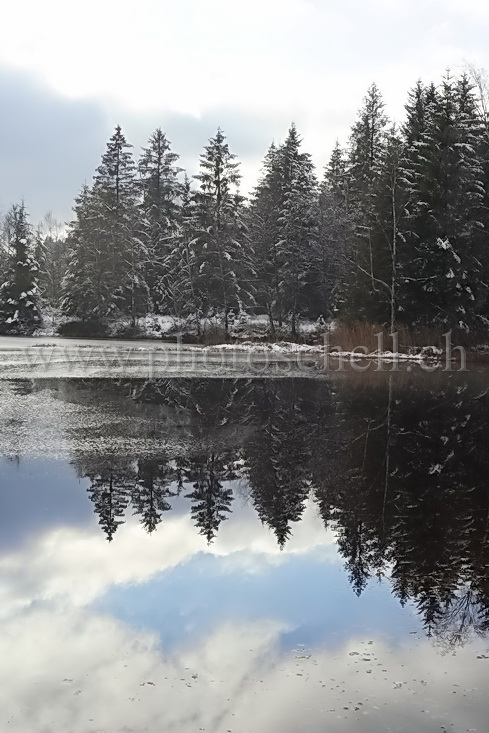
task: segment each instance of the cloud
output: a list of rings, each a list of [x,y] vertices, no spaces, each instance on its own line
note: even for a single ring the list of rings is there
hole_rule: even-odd
[[[69,218],[72,202],[86,179],[90,180],[97,165],[110,129],[104,111],[91,101],[80,100],[74,101],[57,95],[25,74],[0,69],[0,97],[2,101],[2,114],[0,118],[0,164],[2,171],[0,179],[0,210],[4,211],[24,198],[32,219],[35,223],[51,209],[58,216]]]
[[[357,634],[333,652],[320,648],[300,648],[284,654],[278,642],[284,626],[272,620],[221,625],[196,644],[168,654],[155,635],[140,632],[107,616],[55,608],[37,608],[4,624],[0,640],[2,704],[0,714],[1,725],[13,733],[43,733],[48,730],[65,730],[71,733],[176,731],[186,733],[203,730],[216,732],[251,730],[257,733],[294,733],[307,727],[312,730],[347,731],[360,724],[366,733],[402,726],[403,730],[475,729],[482,730],[489,714],[489,703],[480,682],[480,665],[473,645],[441,661],[427,640],[394,645],[373,637],[368,640]]]
[[[258,572],[262,567],[286,562],[289,555],[319,552],[325,561],[337,562],[333,534],[327,533],[312,501],[308,506],[300,523],[293,527],[294,534],[287,546],[286,552],[280,552],[273,533],[259,523],[254,510],[250,505],[236,506],[235,514],[222,524],[216,543],[209,547],[193,525],[191,515],[169,515],[154,535],[146,535],[135,517],[129,517],[127,523],[120,527],[113,542],[109,544],[100,528],[92,522],[85,526],[58,526],[33,536],[32,541],[12,550],[5,549],[0,556],[0,571],[4,578],[1,594],[0,615],[9,615],[13,609],[28,607],[33,603],[62,599],[75,606],[86,606],[107,592],[113,586],[142,584],[159,574],[188,562],[199,553],[206,553],[223,558],[230,558],[228,568],[249,573]]]
[[[222,0],[198,1],[142,0],[136,5],[128,0],[87,0],[84,6],[52,0],[41,3],[25,0],[2,7],[3,27],[15,30],[5,34],[0,49],[0,91],[9,114],[3,116],[0,132],[0,161],[5,163],[0,195],[4,206],[24,195],[36,220],[51,208],[61,219],[69,218],[72,200],[85,180],[90,181],[113,127],[119,122],[136,148],[144,144],[156,125],[166,130],[190,175],[196,172],[200,150],[219,124],[225,128],[231,147],[243,161],[244,191],[253,188],[264,153],[273,138],[280,140],[294,119],[319,169],[325,166],[337,137],[344,143],[369,85],[375,80],[383,92],[390,115],[400,122],[407,91],[420,78],[437,81],[449,65],[457,72],[467,60],[478,66],[489,66],[487,43],[489,12],[485,2],[378,0],[366,3],[361,0],[252,0],[244,4]]]

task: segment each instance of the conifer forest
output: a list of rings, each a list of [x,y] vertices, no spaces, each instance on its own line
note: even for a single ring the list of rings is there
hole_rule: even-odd
[[[232,148],[232,130],[218,130],[202,151],[198,172],[190,176],[179,165],[179,157],[162,129],[155,130],[138,156],[118,125],[110,139],[91,183],[83,185],[74,203],[72,221],[65,225],[47,217],[38,227],[29,222],[28,202],[17,202],[3,215],[0,252],[0,333],[29,335],[38,329],[47,313],[55,312],[68,321],[104,324],[119,317],[134,326],[147,314],[175,315],[200,332],[202,319],[216,316],[227,334],[232,321],[244,313],[267,316],[271,336],[286,326],[292,338],[297,336],[299,319],[334,319],[382,324],[393,330],[401,324],[415,328],[425,326],[485,336],[489,322],[489,111],[481,76],[465,73],[454,77],[448,72],[438,84],[417,82],[408,94],[403,121],[396,126],[388,117],[381,93],[374,83],[368,90],[346,141],[337,143],[323,171],[316,170],[293,123],[281,144],[272,144],[264,156],[260,178],[247,198],[240,191],[240,164]]]

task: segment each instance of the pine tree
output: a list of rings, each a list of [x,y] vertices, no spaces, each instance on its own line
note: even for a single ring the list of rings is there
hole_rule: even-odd
[[[379,166],[376,195],[374,203],[374,215],[378,240],[377,251],[382,253],[382,261],[378,263],[376,270],[376,281],[379,291],[378,307],[376,311],[379,320],[389,323],[391,333],[395,333],[398,316],[398,293],[400,286],[400,255],[404,241],[404,225],[406,208],[409,202],[409,193],[406,189],[403,173],[403,163],[405,146],[394,125],[386,133],[385,147]]]
[[[169,255],[168,272],[166,283],[166,299],[171,312],[178,317],[190,316],[195,323],[197,334],[201,335],[201,318],[203,314],[203,293],[201,289],[201,261],[199,255],[199,241],[196,233],[195,204],[188,177],[185,175],[181,191],[181,199],[176,233],[172,241],[173,247]]]
[[[277,311],[282,314],[281,306],[280,271],[277,246],[278,238],[278,212],[281,196],[280,173],[276,146],[272,143],[264,159],[262,177],[254,191],[250,204],[247,220],[250,239],[253,242],[256,302],[258,306],[264,308],[269,319],[272,336],[275,337],[275,319]]]
[[[200,184],[200,189],[195,195],[195,210],[196,232],[200,258],[199,273],[200,279],[199,288],[206,313],[222,311],[226,333],[229,327],[229,314],[231,309],[238,308],[247,297],[248,268],[249,262],[242,211],[243,198],[239,193],[239,185],[241,177],[238,171],[239,165],[235,155],[231,153],[223,131],[219,128],[214,138],[211,138],[200,159],[200,173],[194,177]]]
[[[485,197],[484,177],[479,154],[482,136],[482,128],[471,86],[465,75],[457,82],[447,73],[438,91],[432,86],[425,91],[424,118],[421,124],[418,115],[413,126],[413,114],[409,116],[405,135],[410,144],[407,149],[404,175],[410,196],[402,270],[403,277],[402,304],[406,320],[411,323],[438,323],[444,328],[454,328],[465,331],[477,328],[478,319],[475,304],[486,299],[480,294],[485,288],[484,268],[481,260],[487,250],[483,208]]]
[[[106,151],[94,179],[93,194],[98,214],[96,225],[95,238],[100,251],[101,261],[107,292],[107,298],[100,306],[107,316],[117,308],[122,313],[130,316],[133,324],[138,316],[147,312],[148,290],[144,277],[147,251],[140,237],[136,235],[137,203],[136,167],[128,144],[118,125],[115,132],[108,142]]]
[[[316,311],[323,316],[332,315],[336,303],[336,308],[341,299],[335,291],[339,282],[344,282],[346,271],[346,245],[350,235],[349,185],[344,151],[337,142],[325,171],[319,191],[319,235],[313,252],[315,280],[313,285],[316,299]]]
[[[181,169],[175,165],[179,156],[171,150],[170,143],[159,127],[149,139],[147,148],[143,148],[142,155],[138,164],[142,201],[140,206],[141,216],[140,228],[145,251],[147,255],[145,266],[145,281],[148,287],[153,311],[160,312],[164,306],[168,307],[172,303],[168,291],[168,283],[171,253],[177,236],[182,188],[178,178]]]
[[[278,222],[278,238],[277,247],[279,260],[282,264],[280,288],[282,289],[282,302],[284,307],[290,314],[292,336],[297,337],[297,321],[302,307],[309,305],[307,287],[311,265],[311,256],[318,239],[318,225],[319,211],[317,205],[316,181],[312,162],[309,154],[300,152],[301,140],[293,123],[287,137],[278,154],[278,163],[281,173],[281,198]]]
[[[28,222],[24,202],[20,205],[14,205],[6,216],[6,228],[9,257],[8,262],[7,279],[0,285],[0,332],[22,335],[32,333],[41,321],[38,305],[39,294],[37,284],[38,266],[33,256],[33,242],[31,226]]]
[[[35,235],[35,245],[34,256],[39,268],[38,277],[38,286],[41,300],[45,306],[56,311],[61,306],[62,296],[62,285],[67,269],[67,248],[62,226],[53,216],[50,211],[37,228]]]
[[[97,227],[99,219],[99,214],[93,193],[86,184],[76,199],[74,208],[75,218],[69,226],[66,244],[67,254],[67,269],[62,286],[62,310],[66,315],[84,320],[98,317],[103,318],[112,310],[110,306],[112,295],[105,279],[105,271],[103,263],[104,256],[97,239]]]
[[[0,218],[0,285],[8,280],[10,257],[8,230],[8,221],[5,215]]]
[[[250,233],[256,250],[255,263],[258,301],[266,310],[270,321],[272,333],[276,333],[274,321],[281,327],[287,314],[290,314],[292,335],[297,335],[297,320],[302,309],[311,309],[310,283],[314,249],[318,240],[319,213],[315,178],[310,155],[300,152],[301,141],[293,123],[285,141],[279,148],[270,147],[264,162],[262,179],[256,189],[250,207]]]
[[[340,297],[338,305],[342,316],[357,318],[363,318],[373,321],[388,321],[389,306],[390,302],[387,291],[380,281],[385,281],[385,264],[389,261],[388,248],[382,228],[379,224],[376,209],[376,197],[381,164],[385,155],[387,118],[384,112],[384,104],[378,89],[374,83],[368,91],[356,122],[351,133],[347,167],[349,182],[349,204],[351,215],[351,223],[350,234],[346,249],[347,271],[340,290]]]

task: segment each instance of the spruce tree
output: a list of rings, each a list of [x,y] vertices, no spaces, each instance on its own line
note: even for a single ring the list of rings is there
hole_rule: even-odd
[[[346,245],[350,235],[349,181],[347,173],[345,153],[337,141],[325,170],[319,191],[319,234],[314,252],[314,272],[315,276],[314,289],[317,313],[325,317],[333,314],[335,305],[337,309],[342,297],[337,290],[338,283],[344,282],[346,271]]]
[[[4,333],[19,335],[31,334],[41,324],[41,319],[38,305],[39,295],[37,283],[38,267],[33,255],[33,243],[32,230],[27,218],[27,214],[24,203],[11,207],[6,217],[6,232],[9,254],[6,278],[0,286],[0,330]]]
[[[302,308],[310,306],[307,288],[311,266],[312,254],[318,239],[318,225],[319,211],[317,205],[316,181],[312,161],[309,154],[300,152],[300,140],[296,127],[292,124],[285,142],[278,151],[278,163],[281,174],[281,197],[278,221],[278,239],[277,244],[278,258],[282,266],[280,287],[282,291],[282,305],[290,315],[292,336],[297,336],[297,320]]]
[[[67,254],[67,269],[62,286],[62,311],[68,316],[80,319],[84,321],[92,318],[105,317],[110,310],[111,293],[105,280],[104,253],[100,248],[97,236],[97,226],[99,219],[99,214],[93,193],[86,184],[76,199],[74,207],[75,218],[71,223],[69,227],[66,244]]]
[[[374,83],[368,91],[356,122],[353,127],[350,139],[347,168],[349,181],[349,204],[351,216],[350,234],[346,247],[347,270],[342,285],[339,306],[341,315],[351,318],[362,318],[373,321],[388,321],[390,298],[384,283],[386,279],[385,265],[389,260],[387,243],[376,213],[376,200],[381,164],[385,155],[387,118],[384,112],[384,103],[378,89]]]
[[[210,139],[200,159],[200,173],[194,176],[201,186],[195,195],[195,220],[200,262],[199,269],[200,282],[199,287],[206,314],[222,311],[225,330],[228,331],[230,310],[239,308],[248,295],[249,269],[249,259],[243,217],[243,198],[239,192],[240,176],[238,163],[235,155],[231,153],[223,131],[219,128],[214,138]]]
[[[180,200],[182,189],[178,176],[181,170],[176,165],[179,156],[171,150],[170,143],[159,127],[149,139],[147,147],[143,149],[138,165],[140,177],[139,183],[142,196],[140,207],[140,234],[146,255],[144,271],[153,311],[158,312],[171,304],[168,297],[168,284],[170,257],[178,231]]]
[[[265,157],[262,169],[262,177],[253,193],[247,217],[247,221],[250,239],[253,243],[254,265],[254,280],[256,304],[265,310],[269,320],[272,336],[275,337],[275,318],[278,312],[282,315],[280,280],[280,270],[277,246],[279,240],[278,233],[278,211],[281,199],[280,173],[276,146],[272,143]]]
[[[204,294],[201,285],[201,259],[199,255],[199,240],[197,235],[196,208],[189,178],[185,175],[181,190],[181,198],[176,231],[175,235],[172,239],[172,249],[169,256],[168,267],[168,275],[165,283],[166,293],[166,301],[171,312],[179,318],[189,316],[195,325],[197,334],[201,335],[201,318],[204,312],[203,299]]]
[[[297,335],[297,321],[300,311],[311,309],[311,272],[313,264],[313,253],[318,240],[319,214],[315,176],[310,156],[300,151],[301,141],[293,123],[282,146],[270,148],[264,162],[262,178],[253,195],[249,216],[250,233],[255,249],[256,284],[258,303],[266,309],[270,321],[272,333],[276,333],[274,321],[282,328],[285,316],[290,315],[292,335]]]
[[[128,144],[119,125],[110,139],[91,188],[85,187],[76,202],[75,211],[76,217],[71,227],[68,239],[69,260],[65,286],[64,309],[67,314],[83,318],[93,317],[103,319],[120,315],[128,316],[134,325],[138,316],[146,314],[148,307],[148,289],[145,279],[145,268],[147,257],[145,245],[137,229],[137,213],[138,191],[136,177],[136,167]]]
[[[48,308],[58,311],[62,300],[62,284],[67,268],[67,251],[65,238],[62,225],[54,217],[50,211],[37,228],[35,235],[35,246],[34,255],[39,268],[38,277],[38,285],[41,301]]]
[[[442,327],[468,331],[479,327],[480,321],[476,303],[485,299],[482,293],[485,288],[484,258],[487,247],[484,220],[485,185],[480,156],[482,129],[471,85],[465,76],[456,82],[448,73],[438,90],[432,85],[425,91],[423,124],[416,120],[416,130],[410,114],[405,134],[408,142],[404,174],[410,199],[407,209],[407,224],[402,257],[402,306],[406,321],[411,323],[438,324]]]

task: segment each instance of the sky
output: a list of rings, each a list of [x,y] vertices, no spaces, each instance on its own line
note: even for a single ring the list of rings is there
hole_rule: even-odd
[[[249,0],[245,3],[232,0],[85,0],[84,4],[57,0],[21,0],[1,3],[0,23],[3,30],[0,48],[0,212],[24,198],[34,224],[49,210],[61,221],[69,220],[73,201],[84,182],[90,182],[115,126],[119,124],[137,153],[157,126],[166,132],[183,165],[191,175],[197,172],[199,153],[220,125],[241,162],[245,193],[255,184],[263,157],[271,141],[281,142],[293,120],[319,169],[324,167],[337,138],[344,144],[368,86],[375,81],[382,92],[391,118],[401,121],[407,92],[418,79],[438,81],[449,66],[455,74],[468,63],[489,70],[489,5],[482,0]]]

